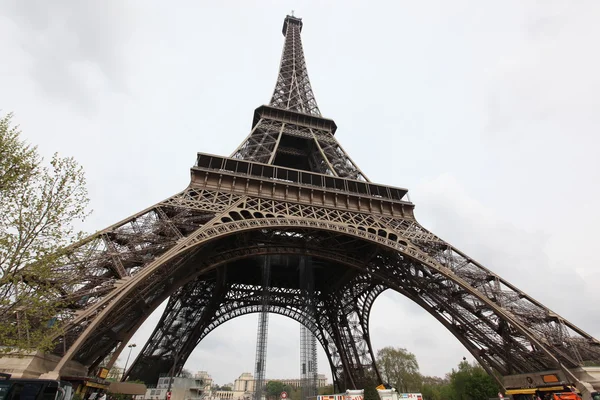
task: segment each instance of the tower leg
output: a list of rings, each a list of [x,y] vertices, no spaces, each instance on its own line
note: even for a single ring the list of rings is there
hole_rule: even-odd
[[[325,350],[329,359],[334,377],[334,383],[339,391],[350,389],[365,389],[365,397],[370,398],[377,398],[374,388],[382,382],[376,365],[368,329],[368,316],[375,298],[384,290],[382,286],[367,276],[357,275],[328,295],[324,301],[323,311],[319,316],[321,326],[325,329],[328,345]]]
[[[197,336],[202,333],[215,314],[216,305],[221,303],[225,293],[223,279],[224,274],[219,271],[215,277],[202,277],[185,285],[171,296],[160,320],[156,328],[140,353],[124,376],[130,380],[141,380],[148,384],[155,384],[161,374],[178,374],[197,343]]]

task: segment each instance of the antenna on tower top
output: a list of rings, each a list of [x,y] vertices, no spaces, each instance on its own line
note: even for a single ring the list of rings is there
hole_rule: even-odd
[[[294,10],[291,11],[291,16],[294,17]]]

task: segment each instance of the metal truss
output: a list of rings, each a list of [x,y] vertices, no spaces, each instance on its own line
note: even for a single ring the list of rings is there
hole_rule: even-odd
[[[60,302],[66,305],[58,317],[64,332],[55,338],[54,353],[62,358],[53,371],[59,375],[72,360],[92,369],[112,353],[111,364],[138,328],[157,306],[169,299],[161,320],[126,376],[153,384],[160,373],[180,370],[196,345],[213,330],[234,317],[266,310],[290,317],[303,325],[323,346],[338,389],[361,388],[379,379],[367,324],[374,299],[386,288],[402,293],[432,315],[462,343],[490,374],[506,375],[559,369],[570,382],[579,382],[570,370],[589,362],[600,363],[600,342],[420,225],[413,216],[413,204],[405,200],[407,190],[370,183],[335,140],[336,123],[320,116],[308,78],[300,40],[301,20],[288,16],[283,26],[286,39],[278,80],[271,105],[257,108],[251,133],[230,158],[199,154],[188,189],[87,238],[60,254],[56,267],[67,279],[55,283]],[[314,275],[314,289],[308,292],[299,281],[298,265],[310,257]],[[270,285],[261,281],[260,260],[270,261]]]
[[[166,308],[169,312],[164,313],[156,329],[129,370],[125,371],[124,378],[128,376],[156,381],[159,376],[172,370],[176,371],[183,367],[183,363],[187,357],[180,357],[186,350],[186,345],[195,334],[197,326],[202,326],[206,323],[207,311],[214,308],[218,303],[223,294],[222,274],[219,274],[219,279],[212,273],[201,281],[194,285],[185,285],[178,289],[170,298]],[[197,321],[196,326],[190,324],[189,321]]]
[[[321,115],[316,102],[309,79],[301,41],[300,33],[303,25],[301,19],[289,16],[285,20],[283,28],[283,33],[286,39],[282,54],[278,78],[270,104],[274,107],[296,111],[301,113],[319,116]]]
[[[225,297],[215,294],[210,295],[204,288],[212,284],[213,280],[205,281],[203,275],[173,294],[161,320],[148,343],[128,373],[130,378],[152,382],[162,373],[167,372],[175,358],[174,354],[179,354],[175,372],[180,370],[193,349],[206,335],[228,320],[244,314],[261,312],[263,295],[260,282],[249,283],[233,283],[243,279],[232,273],[236,270],[231,265],[219,270],[222,277],[228,275],[228,282],[222,281],[219,292],[226,293]],[[295,288],[270,287],[268,311],[285,315],[300,322],[326,349],[335,372],[340,375],[346,366],[353,366],[351,377],[354,381],[362,369],[372,367],[372,354],[346,360],[346,354],[355,354],[357,349],[337,349],[341,346],[348,346],[354,339],[341,340],[339,333],[334,332],[333,323],[325,309],[339,308],[332,314],[339,315],[342,320],[355,314],[361,314],[358,319],[367,320],[369,311],[375,297],[384,289],[383,285],[373,285],[366,277],[357,275],[358,263],[351,269],[344,268],[344,274],[321,282],[327,290],[320,290],[314,294],[315,312],[310,312],[305,305],[310,298],[295,281]],[[274,273],[281,275],[296,269],[304,257],[301,252],[307,251],[300,238],[286,235],[289,255],[270,256],[276,265]],[[263,235],[255,233],[249,234],[248,240],[255,240],[271,251],[276,251],[271,246],[281,233],[270,232]],[[352,331],[345,330],[342,335],[362,330],[358,347],[369,348],[367,324],[363,327],[353,326]],[[326,253],[314,262],[321,268],[335,268],[334,260]],[[209,298],[216,299],[217,308],[212,310],[203,309],[196,313],[185,313],[186,310],[201,309]],[[150,368],[145,366],[161,364],[161,360],[155,356],[170,355],[162,362],[162,369]],[[351,304],[334,300],[347,297],[349,292],[353,295],[347,299]],[[182,314],[188,316],[187,320],[177,319]],[[203,294],[197,298],[191,297],[191,293]],[[245,262],[242,267],[249,268],[251,263]],[[281,270],[284,264],[290,268]],[[315,247],[311,253],[320,251]],[[326,246],[329,241],[320,241]],[[193,337],[186,333],[193,332]],[[262,263],[258,258],[256,264]]]
[[[356,165],[334,137],[336,127],[334,123],[317,126],[305,125],[294,121],[302,117],[291,112],[278,113],[267,107],[263,106],[257,110],[257,115],[251,132],[238,148],[233,152],[232,157],[267,164],[280,165],[335,176],[364,181],[368,181],[365,175]]]
[[[318,370],[316,342],[316,338],[308,328],[301,324],[300,327],[300,363],[301,391],[301,398],[303,399],[317,395],[317,376]],[[299,275],[300,288],[303,293],[305,300],[304,311],[313,318],[315,318],[316,310],[314,275],[312,260],[306,257],[300,258]]]
[[[318,370],[316,354],[316,337],[304,326],[300,324],[300,362],[301,366],[300,370],[301,388],[301,398],[305,398],[317,395],[317,370]]]
[[[66,339],[78,336],[80,345],[70,347],[71,358],[89,365],[108,354],[132,333],[150,310],[195,276],[236,260],[263,254],[283,254],[301,251],[345,265],[358,266],[367,278],[362,285],[394,289],[414,300],[444,324],[489,371],[495,370],[504,375],[551,369],[558,367],[571,368],[579,366],[585,361],[600,361],[600,347],[598,341],[557,315],[424,229],[412,219],[353,212],[248,196],[239,199],[225,193],[217,194],[191,188],[181,196],[189,197],[193,190],[199,202],[193,207],[200,210],[203,199],[210,198],[218,204],[231,204],[230,208],[182,239],[162,257],[149,257],[149,262],[120,290],[114,289],[100,301],[93,302],[67,325],[65,337],[57,338],[57,353],[65,347]],[[318,338],[325,348],[339,385],[355,385],[368,377],[368,368],[376,375],[368,334],[368,312],[356,307],[358,294],[348,296],[361,285],[354,284],[342,294],[319,299],[329,312],[320,313]],[[236,310],[221,305],[215,312],[223,320],[236,315]],[[103,264],[114,262],[113,255],[107,248]],[[181,203],[170,198],[167,203]],[[218,207],[213,202],[207,209]],[[260,307],[260,295],[255,304]]]
[[[333,121],[321,117],[309,79],[300,34],[302,27],[301,19],[289,16],[285,20],[283,30],[285,41],[276,86],[269,106],[262,106],[256,110],[250,134],[234,152],[231,157],[269,164],[274,164],[357,180],[368,181],[364,174],[351,159],[334,137],[337,127]]]
[[[261,310],[259,316],[257,334],[256,354],[255,361],[255,383],[254,400],[262,400],[263,396],[265,381],[267,353],[268,331],[268,314],[269,316],[268,306],[270,302],[270,293],[269,289],[270,283],[271,261],[270,257],[262,257],[261,264],[261,273],[262,279],[260,291],[261,291]]]

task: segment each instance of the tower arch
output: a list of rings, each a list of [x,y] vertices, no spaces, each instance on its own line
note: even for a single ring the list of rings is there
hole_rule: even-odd
[[[189,247],[182,243],[182,255],[193,253],[205,262],[205,268],[194,267],[197,274],[216,269],[221,265],[261,255],[310,254],[323,259],[329,259],[361,272],[367,283],[393,289],[408,297],[432,314],[463,343],[472,354],[490,371],[495,370],[505,374],[557,368],[571,369],[577,361],[553,352],[542,344],[548,339],[533,332],[520,321],[479,290],[473,287],[462,277],[438,261],[421,252],[401,235],[396,241],[358,229],[343,227],[332,228],[331,222],[277,218],[262,218],[258,224],[249,224],[246,220],[219,224],[221,235]],[[346,339],[352,335],[352,329],[368,326],[368,310],[365,314],[358,310],[351,310],[351,304],[338,303],[341,296],[334,296],[323,300],[328,309],[337,311],[328,315],[320,325],[331,327],[327,332],[339,348],[346,342],[346,349],[337,349],[339,354],[346,350],[335,363],[341,364],[337,377],[343,372],[351,376],[350,381],[356,387],[363,378],[367,369],[375,370],[370,342],[366,343],[362,350],[357,350]],[[73,356],[85,362],[84,355],[89,353],[94,344],[103,343],[107,334],[95,328],[100,324],[113,327],[121,326],[121,320],[110,320],[109,316],[124,315],[127,295],[138,297],[140,292],[157,290],[145,287],[141,275],[136,283],[121,291],[109,305],[80,338],[80,347],[87,353],[79,353],[76,346],[71,349]],[[355,318],[353,327],[346,327],[342,319],[351,313]],[[155,269],[162,268],[168,259],[156,264]],[[214,259],[208,256],[207,249],[213,249]],[[503,334],[503,329],[512,329],[511,335]],[[172,258],[181,257],[180,253],[173,252]],[[368,358],[371,365],[362,364]],[[217,298],[213,293],[208,300]],[[174,270],[170,274],[177,275],[178,271]],[[182,273],[190,279],[190,273]],[[347,330],[342,333],[340,327]]]

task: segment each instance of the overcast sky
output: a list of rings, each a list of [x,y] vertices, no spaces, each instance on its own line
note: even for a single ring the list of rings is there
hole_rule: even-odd
[[[25,136],[48,159],[55,152],[76,158],[86,170],[94,213],[84,226],[89,232],[101,229],[186,188],[197,151],[229,155],[248,133],[255,107],[268,103],[274,86],[284,37],[280,34],[283,18],[292,10],[304,20],[303,42],[313,89],[323,116],[334,119],[339,127],[336,137],[372,181],[408,188],[419,222],[594,336],[600,338],[598,228],[599,224],[600,66],[600,1],[481,1],[246,1],[162,1],[4,0],[0,2],[0,110],[13,113]],[[415,353],[423,373],[442,376],[469,353],[437,321],[402,296],[387,291],[376,300],[370,323],[374,347],[402,346]],[[208,370],[219,384],[231,382],[244,371],[253,371],[257,316],[250,315],[228,322],[209,335],[195,350],[185,368]],[[299,373],[298,324],[281,316],[270,316],[267,377],[297,377]],[[155,313],[132,340],[140,349],[160,316]],[[330,375],[323,351],[319,349],[321,371]]]

